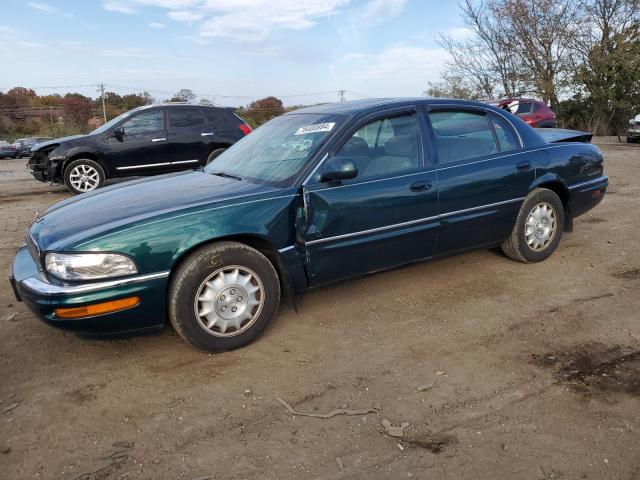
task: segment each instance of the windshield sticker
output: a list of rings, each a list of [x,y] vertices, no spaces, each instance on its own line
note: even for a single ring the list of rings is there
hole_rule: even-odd
[[[302,135],[311,133],[324,132],[328,132],[332,130],[336,122],[331,122],[329,123],[323,123],[302,127],[297,130],[294,135]]]

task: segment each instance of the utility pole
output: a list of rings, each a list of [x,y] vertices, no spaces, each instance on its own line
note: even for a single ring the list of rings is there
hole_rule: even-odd
[[[344,102],[345,100],[345,96],[346,90],[340,90],[338,91],[340,102]]]
[[[99,84],[102,102],[103,115],[105,124],[107,121],[105,98],[104,93],[105,87],[104,83],[100,83],[102,84]]]

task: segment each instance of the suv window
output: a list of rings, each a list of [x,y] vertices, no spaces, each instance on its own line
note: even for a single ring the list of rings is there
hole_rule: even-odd
[[[169,119],[169,123],[172,128],[180,128],[197,126],[205,123],[204,117],[200,109],[190,108],[168,108]]]
[[[504,118],[492,114],[491,119],[496,135],[500,149],[502,152],[520,149],[520,144],[513,129]]]
[[[358,179],[377,176],[391,176],[409,170],[417,168],[420,164],[420,139],[418,123],[415,114],[389,117],[373,121],[363,126],[342,146],[337,155],[347,157],[353,161],[358,169]]]
[[[439,163],[443,164],[492,154],[499,151],[492,128],[486,115],[482,113],[459,111],[431,111],[429,115],[435,134]]]
[[[139,114],[126,121],[122,126],[124,129],[126,135],[131,135],[148,133],[164,129],[163,111],[159,109],[156,109]]]
[[[207,124],[212,124],[215,130],[223,130],[236,129],[238,125],[242,122],[232,111],[220,108],[213,108],[209,107],[203,109]]]

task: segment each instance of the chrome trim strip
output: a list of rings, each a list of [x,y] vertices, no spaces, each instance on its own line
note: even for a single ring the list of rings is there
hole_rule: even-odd
[[[588,181],[576,184],[568,187],[569,189],[573,189],[593,184],[605,181],[608,181],[609,177],[605,175],[595,179]]]
[[[171,271],[165,271],[156,273],[118,279],[104,281],[93,283],[89,283],[74,285],[57,285],[46,282],[36,277],[30,277],[20,282],[21,286],[34,293],[47,296],[54,295],[69,295],[78,294],[116,287],[134,284],[156,279],[168,277]]]
[[[181,164],[190,163],[196,163],[200,161],[197,159],[193,159],[191,160],[187,160],[177,161],[171,162],[171,165]]]
[[[520,197],[504,201],[498,202],[493,203],[480,206],[444,213],[439,216],[443,217],[451,216],[453,215],[470,212],[482,209],[489,208],[502,205],[516,202],[524,200],[527,197]]]
[[[155,138],[151,140],[153,142],[157,142],[164,141],[167,139],[163,137],[161,138]]]
[[[290,250],[295,248],[295,245],[291,245],[291,246],[286,247],[279,250],[278,251],[279,253],[283,253]]]
[[[116,167],[116,170],[124,170],[135,169],[151,167],[162,166],[166,166],[171,165],[171,162],[165,162],[161,163],[158,163],[141,165],[137,165],[120,167]]]
[[[439,217],[438,215],[435,216],[429,217],[391,225],[345,234],[336,236],[317,239],[306,242],[307,246],[308,245],[323,243],[340,239],[344,239],[375,232],[388,230],[404,226],[407,226],[424,222],[435,219]]]
[[[525,196],[504,201],[484,205],[445,213],[438,215],[386,226],[350,233],[336,236],[317,239],[306,242],[307,245],[317,244],[337,240],[349,238],[356,236],[363,235],[416,224],[429,221],[437,218],[448,217],[453,215],[475,211],[483,209],[516,202],[524,200]]]
[[[210,136],[214,135],[214,132],[204,132],[200,134],[202,135],[200,136]]]

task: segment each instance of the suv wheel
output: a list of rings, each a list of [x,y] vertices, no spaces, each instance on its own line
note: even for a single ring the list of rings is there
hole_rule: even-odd
[[[235,242],[221,242],[202,247],[187,257],[174,274],[169,290],[168,306],[169,318],[177,333],[194,347],[211,352],[229,350],[244,346],[259,336],[277,315],[280,299],[280,283],[274,267],[264,255],[249,246]]]
[[[104,184],[105,178],[105,173],[101,166],[96,162],[90,159],[80,159],[72,161],[65,169],[63,175],[65,185],[70,192],[77,194],[88,192],[99,188]]]
[[[556,193],[548,189],[542,188],[537,188],[530,193],[523,202],[511,235],[501,246],[504,253],[513,259],[527,263],[543,261],[554,252],[561,238],[564,227],[565,220],[563,203]]]
[[[208,155],[208,156],[206,160],[206,165],[208,165],[212,161],[218,156],[226,150],[226,148],[218,148],[214,150]]]

